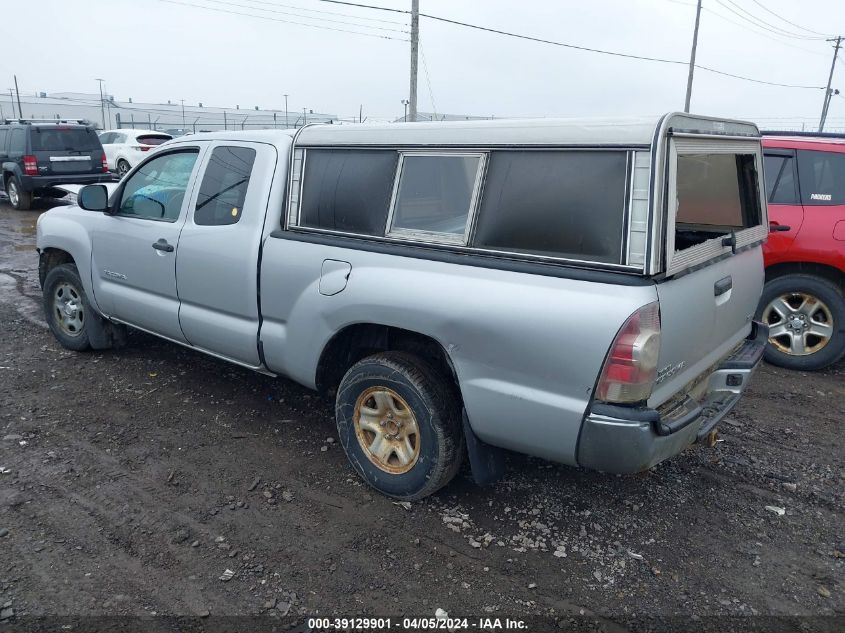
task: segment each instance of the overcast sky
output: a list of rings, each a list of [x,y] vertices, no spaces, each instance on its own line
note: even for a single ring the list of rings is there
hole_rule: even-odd
[[[95,77],[106,78],[107,90],[117,98],[159,102],[185,100],[187,104],[273,108],[284,108],[283,93],[290,93],[290,110],[311,109],[351,117],[362,103],[365,116],[390,117],[402,114],[401,100],[408,96],[408,15],[307,0],[107,0],[40,0],[8,6],[4,13],[2,76],[8,87],[15,72],[22,91],[97,92]],[[650,114],[683,108],[687,66],[626,59],[515,39],[421,18],[420,111],[503,116],[556,116]],[[424,13],[546,39],[644,56],[688,61],[695,14],[695,0],[419,0]],[[825,86],[833,49],[819,34],[845,34],[845,1],[835,0],[703,0],[697,63],[731,73],[778,83]],[[696,70],[692,101],[692,112],[755,119],[769,127],[798,121],[817,122],[824,90],[766,86]],[[845,128],[845,97],[833,97],[828,125]],[[409,10],[411,0],[361,0],[363,4]],[[279,19],[398,38],[394,40],[285,23]],[[841,54],[832,85],[845,91],[845,54]]]

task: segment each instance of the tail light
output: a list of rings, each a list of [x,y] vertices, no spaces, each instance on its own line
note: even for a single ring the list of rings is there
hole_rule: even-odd
[[[150,150],[153,146],[145,145],[142,145],[138,146],[133,146],[132,149],[139,151],[145,152]]]
[[[596,400],[617,404],[630,404],[647,400],[651,393],[656,380],[661,333],[659,307],[657,302],[641,307],[629,317],[615,338],[605,361],[596,391]]]
[[[109,171],[107,159],[105,153],[103,153],[102,156],[102,170],[103,172],[107,172]]]
[[[39,174],[36,157],[32,155],[25,155],[23,158],[24,167],[24,171],[25,175],[32,176],[36,176]]]

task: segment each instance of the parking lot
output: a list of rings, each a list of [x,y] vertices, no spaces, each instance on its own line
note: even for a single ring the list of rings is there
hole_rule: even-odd
[[[645,474],[625,477],[589,472],[513,455],[504,481],[487,488],[476,487],[466,471],[436,496],[404,507],[368,489],[354,476],[336,440],[333,407],[292,382],[262,376],[142,334],[132,334],[125,350],[77,354],[63,350],[42,322],[35,250],[35,219],[55,201],[39,200],[34,211],[14,212],[2,198],[0,208],[0,506],[0,603],[22,621],[31,616],[170,615],[266,615],[291,624],[307,615],[433,616],[437,608],[459,617],[526,617],[540,629],[583,616],[598,618],[606,631],[640,630],[643,618],[768,615],[767,630],[836,629],[835,616],[845,613],[845,452],[843,446],[845,363],[811,375],[763,366],[737,410],[722,424],[716,446],[697,445]]]

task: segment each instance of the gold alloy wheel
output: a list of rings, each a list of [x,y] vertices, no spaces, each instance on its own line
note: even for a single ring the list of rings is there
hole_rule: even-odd
[[[827,345],[834,333],[834,320],[830,310],[826,304],[813,295],[802,293],[793,292],[779,295],[767,305],[762,315],[763,322],[769,324],[769,342],[779,351],[786,354],[797,356],[809,355],[817,352]]]
[[[353,417],[356,436],[362,449],[373,464],[383,471],[390,474],[402,474],[411,470],[419,459],[421,439],[419,427],[414,414],[408,404],[396,391],[384,386],[377,386],[366,389],[356,400]]]

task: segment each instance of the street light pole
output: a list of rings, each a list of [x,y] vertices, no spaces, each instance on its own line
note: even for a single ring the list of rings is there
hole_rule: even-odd
[[[183,126],[183,131],[185,127],[185,114],[184,103],[184,99],[181,99],[182,120]]]
[[[104,79],[100,78],[94,79],[99,82],[100,99],[101,111],[103,130],[107,129],[106,128],[105,109],[104,104],[103,85]]]
[[[287,94],[284,94],[285,102],[285,126],[286,130],[289,126],[288,117],[288,100],[289,94],[285,93]]]
[[[410,102],[410,100],[406,99],[404,99],[400,101],[403,104],[404,108],[404,113],[403,122],[407,122],[408,110],[408,106]]]

